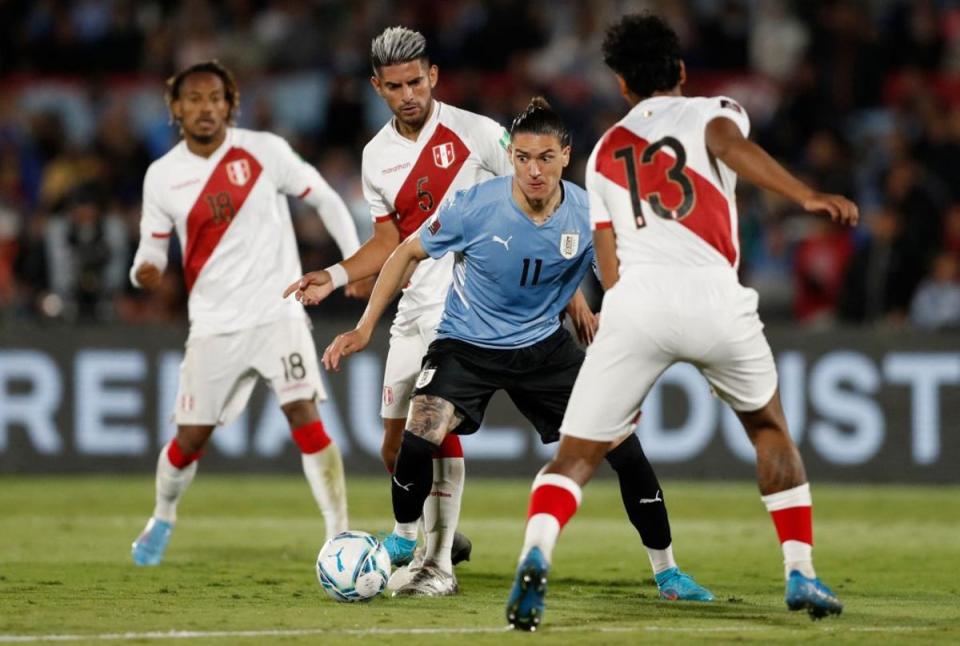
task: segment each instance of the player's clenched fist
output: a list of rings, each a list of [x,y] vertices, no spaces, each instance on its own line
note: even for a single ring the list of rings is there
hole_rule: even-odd
[[[162,278],[162,273],[157,266],[149,262],[145,262],[138,266],[135,275],[138,282],[144,289],[155,289],[160,285]]]
[[[327,370],[339,371],[341,359],[352,354],[363,350],[369,343],[371,334],[359,328],[349,332],[338,335],[330,345],[325,349],[322,359],[322,363]]]
[[[335,290],[329,274],[325,269],[306,273],[298,280],[290,284],[283,293],[284,298],[288,297],[291,293],[295,293],[295,299],[305,305],[317,305]]]

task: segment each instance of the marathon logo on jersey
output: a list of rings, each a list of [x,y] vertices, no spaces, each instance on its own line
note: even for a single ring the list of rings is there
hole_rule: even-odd
[[[251,168],[248,160],[244,158],[227,163],[225,168],[228,180],[233,184],[237,186],[243,186],[251,179],[252,175]]]
[[[441,224],[438,217],[438,214],[434,214],[431,219],[431,220],[427,226],[427,231],[432,235],[436,235],[440,230],[442,225]]]
[[[449,167],[455,162],[456,158],[454,144],[451,142],[448,142],[432,147],[434,163],[437,166],[444,169]]]
[[[565,232],[561,234],[560,245],[560,253],[563,258],[570,259],[575,256],[579,248],[579,238],[580,236],[578,232]]]

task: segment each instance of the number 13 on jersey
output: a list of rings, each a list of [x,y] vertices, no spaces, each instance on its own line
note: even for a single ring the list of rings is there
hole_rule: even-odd
[[[674,137],[668,136],[642,147],[638,164],[637,155],[638,144],[629,144],[614,151],[613,157],[623,163],[637,228],[645,228],[646,222],[642,210],[642,200],[646,200],[655,214],[659,217],[670,220],[680,220],[690,214],[697,202],[693,183],[685,172],[687,155],[682,143]],[[664,148],[673,154],[656,155]]]

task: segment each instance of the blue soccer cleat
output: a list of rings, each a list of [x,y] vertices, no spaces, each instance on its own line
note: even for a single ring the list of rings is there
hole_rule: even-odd
[[[516,630],[535,631],[541,622],[544,611],[544,604],[549,566],[541,550],[537,547],[532,547],[518,567],[514,584],[511,591],[506,608],[506,613],[509,624]]]
[[[709,602],[714,600],[714,595],[708,590],[697,583],[693,578],[676,567],[672,567],[655,575],[655,579],[658,586],[660,598],[665,600],[678,601],[686,601]]]
[[[812,620],[817,620],[831,614],[838,615],[842,613],[843,605],[832,591],[817,578],[807,578],[800,571],[792,570],[789,574],[786,585],[785,602],[791,611],[806,609]]]
[[[139,566],[155,566],[161,563],[173,529],[173,523],[151,517],[143,531],[132,544],[132,558],[134,563]]]
[[[391,533],[382,542],[390,556],[391,564],[395,567],[407,565],[413,560],[417,541],[401,537],[395,533]]]

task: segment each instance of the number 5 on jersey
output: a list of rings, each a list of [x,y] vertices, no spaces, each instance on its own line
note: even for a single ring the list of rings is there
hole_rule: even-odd
[[[636,159],[636,146],[631,144],[616,150],[612,156],[624,163],[633,212],[637,228],[642,228],[647,225],[642,212],[642,200],[646,200],[656,215],[667,220],[681,220],[693,210],[696,200],[693,183],[684,172],[686,165],[686,152],[680,141],[673,137],[668,136],[646,146],[642,149],[639,168]],[[654,156],[663,148],[668,148],[673,154],[672,164],[667,165]],[[679,194],[679,200],[671,199],[672,205],[668,207],[664,193],[669,193],[671,198]]]

